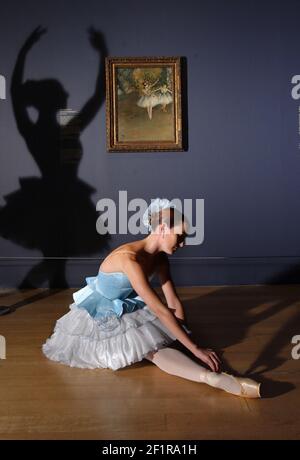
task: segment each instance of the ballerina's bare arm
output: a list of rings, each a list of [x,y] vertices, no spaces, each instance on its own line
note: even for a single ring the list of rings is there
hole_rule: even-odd
[[[149,308],[162,322],[179,341],[188,349],[193,353],[197,352],[199,347],[193,342],[185,331],[181,327],[173,314],[163,303],[151,286],[140,264],[131,256],[127,256],[123,261],[122,267],[128,278],[133,288],[146,304]]]
[[[151,88],[156,85],[156,84],[159,80],[159,78],[157,78],[157,79],[153,84],[149,85],[150,87]]]
[[[185,322],[185,314],[183,306],[176,291],[176,289],[171,276],[169,262],[168,258],[166,254],[161,254],[158,261],[158,265],[157,269],[160,282],[162,290],[167,302],[168,307],[172,310],[175,310],[174,314],[180,321]]]

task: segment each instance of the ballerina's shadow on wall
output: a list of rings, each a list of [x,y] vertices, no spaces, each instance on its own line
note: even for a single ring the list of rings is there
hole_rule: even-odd
[[[65,124],[60,124],[56,118],[67,108],[68,93],[57,79],[29,80],[23,83],[24,66],[27,53],[46,31],[39,26],[28,37],[18,55],[11,82],[11,95],[14,113],[18,129],[23,138],[29,151],[39,168],[42,177],[20,177],[20,189],[5,196],[6,205],[0,208],[0,236],[27,248],[40,250],[44,259],[31,269],[17,288],[39,287],[47,280],[50,288],[68,288],[65,271],[68,257],[77,257],[94,253],[108,246],[109,235],[100,235],[96,230],[97,213],[91,196],[96,190],[76,176],[83,153],[79,137],[95,116],[104,100],[104,65],[107,52],[105,41],[101,33],[90,27],[89,32],[90,43],[99,54],[100,61],[99,70],[94,93],[78,113]],[[39,114],[35,124],[27,114],[27,107],[34,107]]]

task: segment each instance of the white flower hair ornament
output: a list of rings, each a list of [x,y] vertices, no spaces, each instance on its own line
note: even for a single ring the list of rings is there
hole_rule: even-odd
[[[144,213],[142,218],[143,224],[147,227],[150,232],[152,229],[151,222],[150,224],[152,214],[154,214],[158,212],[163,209],[170,208],[176,208],[176,206],[167,199],[165,198],[161,199],[159,198],[155,198],[157,199],[153,200]]]

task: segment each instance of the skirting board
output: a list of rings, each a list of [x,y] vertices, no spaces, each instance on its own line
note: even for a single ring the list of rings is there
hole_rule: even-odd
[[[171,273],[176,286],[237,285],[266,284],[300,284],[300,257],[295,257],[200,257],[190,258],[170,257]],[[85,277],[96,275],[100,264],[103,259],[99,258],[72,258],[68,259],[50,258],[45,259],[39,258],[0,258],[0,288],[7,288],[26,287],[27,282],[29,287],[49,287],[49,278],[53,279],[50,287],[65,287],[76,288],[85,285]],[[153,286],[159,285],[156,276],[153,280]],[[64,279],[60,284],[60,278]]]

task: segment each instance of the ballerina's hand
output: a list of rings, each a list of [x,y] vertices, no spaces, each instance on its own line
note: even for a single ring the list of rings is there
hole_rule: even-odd
[[[198,347],[193,353],[195,356],[201,360],[210,367],[212,371],[217,372],[221,371],[220,370],[220,365],[221,361],[220,359],[215,352],[211,349],[200,348]]]

